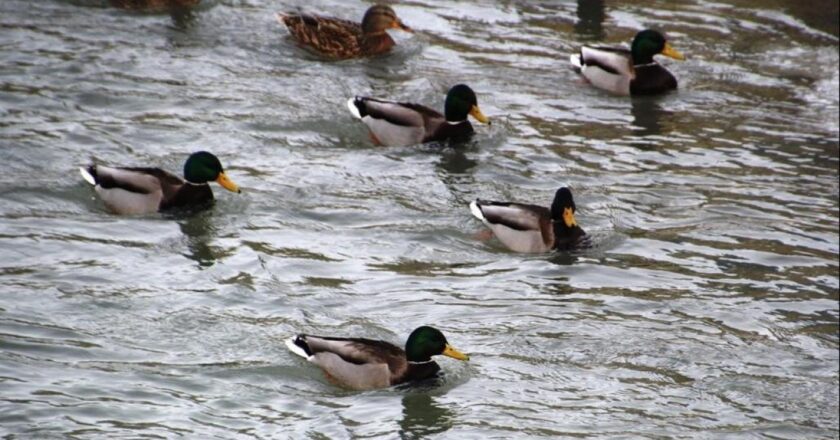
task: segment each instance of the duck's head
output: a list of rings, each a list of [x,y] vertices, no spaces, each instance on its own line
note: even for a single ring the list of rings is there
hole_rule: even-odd
[[[447,95],[445,105],[445,116],[447,121],[455,123],[465,121],[469,115],[473,117],[481,123],[490,123],[489,119],[482,113],[477,103],[477,98],[475,93],[468,85],[460,84],[451,88]]]
[[[444,335],[438,330],[429,326],[421,326],[414,330],[408,338],[405,347],[407,358],[410,362],[426,362],[430,360],[432,356],[441,355],[464,361],[469,360],[469,357],[449,345]]]
[[[574,215],[576,211],[576,207],[570,189],[566,187],[561,187],[556,193],[551,206],[551,215],[554,222],[563,224],[567,228],[572,228],[577,226],[576,220]]]
[[[389,29],[400,29],[407,32],[413,32],[413,30],[402,22],[391,7],[383,5],[376,5],[369,8],[364,15],[362,22],[362,29],[365,34],[380,34]]]
[[[214,155],[205,151],[200,151],[189,156],[184,166],[184,176],[187,181],[196,184],[201,184],[216,181],[224,188],[230,191],[240,193],[241,191],[237,185],[231,180],[226,175],[219,159]]]
[[[632,43],[631,50],[634,64],[647,64],[653,62],[653,56],[660,54],[679,60],[683,60],[686,58],[681,53],[672,47],[663,34],[655,30],[646,29],[637,33]]]

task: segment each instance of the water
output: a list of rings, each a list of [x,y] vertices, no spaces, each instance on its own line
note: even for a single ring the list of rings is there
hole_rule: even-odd
[[[10,438],[186,437],[191,438],[838,438],[838,35],[836,1],[615,2],[521,1],[412,1],[395,7],[417,35],[400,35],[397,53],[381,59],[328,63],[294,47],[272,15],[300,4],[259,0],[206,2],[190,15],[138,14],[105,7],[98,1],[0,1],[0,184],[0,431]],[[293,332],[367,336],[401,344],[414,326],[435,324],[471,361],[440,360],[446,374],[434,385],[357,393],[336,388],[281,344]],[[112,216],[75,171],[92,158],[107,164],[151,164],[178,171],[190,151],[214,151],[244,192],[239,196],[214,187],[218,200],[211,210],[195,215]],[[440,105],[449,85],[470,83],[493,122],[466,145],[376,149],[343,106],[348,97],[361,93]],[[688,61],[666,62],[682,82],[679,93],[636,101],[610,96],[583,85],[567,66],[568,54],[584,42],[624,43],[642,26],[663,28]],[[547,203],[561,184],[575,190],[579,222],[593,237],[594,249],[570,255],[518,256],[474,236],[482,229],[466,207],[474,197]],[[359,17],[367,4],[334,0],[312,0],[305,7],[348,17]]]

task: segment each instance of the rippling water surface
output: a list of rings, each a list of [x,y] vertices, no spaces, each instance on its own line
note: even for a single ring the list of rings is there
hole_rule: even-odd
[[[254,0],[206,1],[189,15],[131,13],[92,1],[4,0],[0,4],[0,385],[0,432],[15,438],[148,436],[206,438],[559,438],[838,438],[838,42],[837,1],[624,1],[620,2],[416,0],[394,6],[416,35],[398,34],[399,50],[383,59],[325,63],[291,43],[272,15],[305,2]],[[282,340],[297,331],[381,338],[401,344],[414,326],[437,325],[471,362],[441,361],[446,374],[433,386],[358,393],[337,389],[283,346]],[[149,164],[179,171],[187,154],[203,148],[216,153],[245,192],[238,196],[216,187],[216,206],[200,214],[121,217],[108,214],[75,169],[93,159],[108,164]],[[440,106],[449,85],[469,82],[493,123],[466,144],[376,149],[342,104],[353,94],[371,94]],[[680,79],[681,91],[650,100],[613,97],[585,86],[568,67],[568,54],[584,42],[625,43],[641,27],[663,28],[689,60],[666,63]],[[594,249],[574,254],[522,256],[475,237],[481,227],[466,207],[475,196],[547,204],[560,184],[574,188],[580,224],[594,236]],[[358,18],[369,4],[339,0],[311,0],[304,8]]]

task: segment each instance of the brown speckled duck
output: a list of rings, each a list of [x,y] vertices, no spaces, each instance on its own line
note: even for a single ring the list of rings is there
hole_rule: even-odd
[[[394,40],[387,34],[387,29],[401,29],[408,32],[413,31],[401,21],[391,7],[383,5],[376,5],[369,8],[365,14],[361,23],[357,23],[341,19],[310,14],[291,13],[277,15],[278,20],[287,27],[293,38],[300,44],[315,51],[328,58],[337,60],[380,55],[388,52],[395,44]]]
[[[442,333],[433,327],[420,326],[411,333],[405,345],[405,350],[385,341],[357,338],[323,337],[300,334],[286,341],[287,347],[293,352],[321,368],[331,382],[343,387],[356,390],[366,390],[386,387],[434,377],[441,368],[431,357],[437,355],[442,355],[466,361],[469,357],[450,346]]]
[[[571,191],[564,186],[557,191],[550,209],[540,206],[519,203],[476,200],[470,204],[471,213],[484,223],[504,245],[515,252],[530,253],[542,253],[554,250],[572,250],[589,246],[588,239],[583,229],[578,226],[574,215],[576,208]]]
[[[159,168],[137,167],[110,167],[92,164],[79,170],[86,181],[95,186],[95,190],[109,210],[118,214],[146,214],[176,208],[200,205],[213,200],[213,194],[207,182],[215,181],[228,190],[237,193],[241,192],[237,185],[227,177],[218,158],[211,153],[202,151],[191,154],[184,165],[184,173],[186,180]]]

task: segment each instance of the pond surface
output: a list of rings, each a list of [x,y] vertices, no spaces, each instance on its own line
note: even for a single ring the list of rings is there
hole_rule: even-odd
[[[273,14],[298,7],[358,19],[369,4],[341,0],[204,2],[189,15],[131,13],[92,1],[4,0],[0,4],[0,277],[0,432],[10,438],[186,437],[191,438],[838,438],[838,2],[770,0],[584,2],[519,0],[415,0],[394,6],[416,35],[394,34],[400,45],[393,55],[370,60],[325,62],[293,45]],[[294,332],[378,337],[401,345],[412,329],[427,323],[440,328],[472,361],[440,360],[446,374],[432,385],[360,393],[338,389],[281,343]],[[179,172],[187,155],[202,148],[216,153],[244,192],[239,196],[214,186],[218,203],[200,214],[119,217],[109,214],[76,170],[93,159],[105,164],[156,165]],[[440,108],[447,88],[461,81],[472,85],[493,126],[481,126],[468,144],[376,148],[343,104],[356,93],[414,101]],[[569,185],[576,195],[578,222],[592,235],[594,248],[577,254],[514,255],[495,240],[481,241],[467,205],[475,197],[547,204],[560,185]],[[607,95],[582,83],[568,67],[568,55],[583,43],[625,44],[642,27],[662,28],[687,61],[662,61],[681,79],[678,93],[636,100]]]

